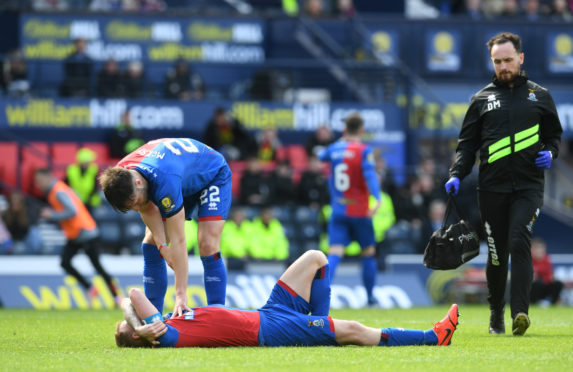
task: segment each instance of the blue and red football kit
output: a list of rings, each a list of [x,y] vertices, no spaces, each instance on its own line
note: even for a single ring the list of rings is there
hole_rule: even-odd
[[[194,208],[198,206],[198,220],[209,220],[226,219],[231,202],[231,184],[232,174],[223,156],[203,143],[189,138],[164,138],[151,141],[147,143],[122,159],[117,165],[124,168],[137,170],[149,182],[149,198],[159,209],[162,216],[166,218],[174,215],[185,207],[186,218],[190,220]]]
[[[330,303],[330,283],[327,265],[318,271],[312,286],[310,304],[286,284],[279,280],[273,289],[268,301],[261,309],[254,311],[241,310],[222,306],[211,306],[193,309],[186,314],[165,320],[168,331],[158,339],[161,347],[187,347],[191,346],[202,347],[247,346],[295,346],[336,345],[334,323],[328,314]]]
[[[172,217],[184,208],[186,219],[191,219],[195,209],[198,207],[198,221],[226,220],[231,202],[232,174],[223,156],[205,144],[189,138],[165,138],[150,141],[122,159],[117,165],[121,167],[139,172],[148,182],[148,199],[156,205],[164,219]],[[144,270],[143,274],[145,294],[157,309],[162,312],[167,285],[167,274],[165,262],[155,245],[143,243],[142,248],[144,260]],[[208,304],[224,304],[226,293],[226,271],[219,252],[209,256],[201,256],[204,272],[205,289]]]
[[[371,194],[380,200],[380,188],[378,178],[375,171],[375,165],[372,150],[369,146],[360,142],[352,142],[340,140],[324,149],[319,155],[320,160],[330,163],[331,171],[331,176],[329,180],[329,187],[332,210],[332,215],[328,227],[330,245],[341,245],[346,246],[354,240],[358,241],[362,248],[375,244],[374,233],[371,218],[368,217],[369,203],[369,195]]]

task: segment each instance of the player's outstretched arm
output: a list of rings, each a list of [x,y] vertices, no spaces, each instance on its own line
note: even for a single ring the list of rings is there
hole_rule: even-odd
[[[147,298],[141,290],[134,288],[130,290],[129,299],[124,299],[121,305],[124,317],[128,323],[135,331],[139,336],[145,338],[153,345],[160,344],[156,340],[167,331],[166,325],[162,322],[163,318],[159,312],[151,302]]]
[[[176,297],[173,315],[176,316],[183,314],[183,310],[189,310],[187,303],[188,260],[188,255],[186,245],[184,226],[185,220],[185,210],[181,209],[178,213],[168,218],[165,222],[165,228],[171,244],[172,245],[162,248],[161,252],[163,256],[172,268],[175,275],[175,291]]]

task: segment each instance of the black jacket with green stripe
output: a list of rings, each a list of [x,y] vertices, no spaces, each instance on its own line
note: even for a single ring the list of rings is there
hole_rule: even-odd
[[[479,179],[478,189],[487,191],[508,193],[513,191],[530,189],[544,191],[544,171],[534,164],[539,151],[546,150],[551,151],[553,159],[557,159],[562,129],[554,102],[548,90],[529,80],[524,70],[515,80],[512,88],[493,77],[492,82],[473,96],[462,126],[456,151],[456,160],[450,171],[450,176],[462,179],[470,173],[475,162],[476,152],[480,152]]]

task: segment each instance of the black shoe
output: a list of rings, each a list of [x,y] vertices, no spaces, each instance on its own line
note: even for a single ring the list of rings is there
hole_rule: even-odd
[[[504,311],[503,307],[501,310],[489,310],[491,311],[490,315],[489,332],[491,334],[505,334]]]
[[[514,336],[523,336],[530,325],[530,320],[527,314],[520,312],[514,317],[513,322],[512,331]]]

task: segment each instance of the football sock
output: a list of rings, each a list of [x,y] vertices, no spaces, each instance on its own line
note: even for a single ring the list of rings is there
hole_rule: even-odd
[[[376,279],[377,265],[376,259],[373,257],[362,257],[362,276],[363,284],[366,290],[368,299],[369,300],[373,299],[373,290],[375,283]]]
[[[336,269],[342,258],[342,257],[337,255],[329,254],[328,257],[328,263],[330,267],[330,281],[332,282],[333,279],[335,274]]]
[[[224,263],[221,257],[221,253],[218,252],[210,256],[200,256],[204,270],[204,283],[207,300],[207,305],[220,304],[225,304],[227,278]]]
[[[164,300],[167,288],[167,273],[166,264],[158,249],[155,245],[143,243],[142,247],[144,262],[143,274],[144,290],[146,296],[150,301],[158,310],[161,314],[163,311]]]
[[[420,345],[433,345],[437,344],[437,335],[431,330],[427,331],[407,329],[397,328],[383,328],[381,331],[381,338],[379,346],[397,346]]]
[[[311,312],[313,316],[325,316],[329,314],[331,290],[330,287],[330,275],[329,264],[326,265],[317,270],[311,286],[310,300]]]

